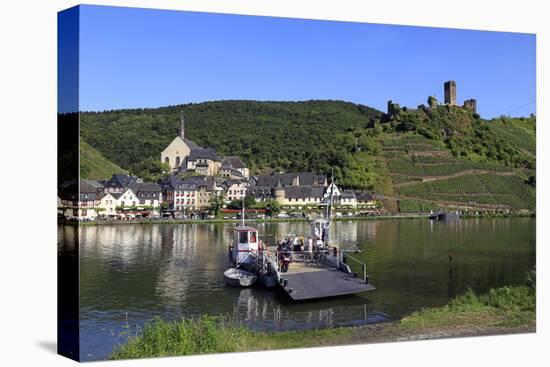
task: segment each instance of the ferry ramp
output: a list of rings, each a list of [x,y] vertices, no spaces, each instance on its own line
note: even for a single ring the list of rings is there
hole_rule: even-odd
[[[306,300],[346,295],[376,290],[375,287],[367,283],[362,278],[357,277],[353,274],[349,274],[334,267],[329,267],[325,265],[320,265],[297,263],[291,263],[288,272],[279,274],[282,281],[281,288],[294,300]]]

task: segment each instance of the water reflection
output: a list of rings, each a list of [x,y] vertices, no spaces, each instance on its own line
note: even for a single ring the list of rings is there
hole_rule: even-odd
[[[346,303],[335,304],[334,300],[290,304],[288,300],[279,299],[275,293],[252,288],[237,290],[238,297],[236,297],[233,310],[232,319],[239,324],[255,329],[266,330],[288,330],[308,328],[321,328],[348,325],[358,325],[377,322],[388,317],[388,316],[378,312],[368,313],[368,302],[365,298],[352,296],[346,298]]]
[[[331,234],[344,248],[357,244],[365,251],[360,256],[367,264],[371,281],[378,288],[374,292],[347,297],[294,304],[282,293],[259,289],[236,289],[223,287],[222,273],[227,266],[227,245],[232,235],[233,224],[140,225],[114,225],[75,227],[59,226],[59,250],[62,257],[79,237],[81,343],[92,359],[103,358],[108,355],[125,323],[140,325],[156,316],[171,320],[183,317],[196,317],[205,314],[230,316],[237,323],[259,330],[282,330],[353,325],[375,322],[387,316],[398,317],[423,307],[440,306],[469,287],[478,292],[485,292],[491,287],[524,283],[525,271],[535,265],[535,220],[527,218],[510,219],[474,219],[445,223],[426,220],[364,221],[334,222]],[[269,241],[289,233],[308,234],[310,226],[306,223],[259,223],[259,231],[269,237]]]

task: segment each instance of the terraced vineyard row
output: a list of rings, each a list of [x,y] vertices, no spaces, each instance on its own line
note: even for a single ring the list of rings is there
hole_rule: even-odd
[[[422,202],[411,200],[399,200],[399,208],[400,212],[405,213],[411,213],[424,212],[437,211],[441,208],[438,205],[430,203]]]
[[[411,158],[414,163],[419,164],[433,164],[450,163],[454,163],[457,161],[454,157],[450,156],[428,156],[416,155],[412,155]]]
[[[443,146],[431,140],[419,135],[403,135],[390,139],[384,140],[384,146],[401,146],[411,144],[415,144],[428,145],[434,147],[434,149],[444,149]]]
[[[490,125],[493,130],[504,139],[511,142],[519,148],[529,152],[534,155],[536,154],[536,139],[534,139],[534,135],[523,129],[516,128],[512,126],[500,125]]]
[[[512,168],[502,165],[471,162],[455,158],[445,148],[442,144],[417,135],[403,135],[383,140],[383,152],[394,191],[399,200],[399,209],[403,212],[413,212],[434,210],[441,206],[459,204],[475,206],[502,207],[508,207],[514,209],[528,209],[533,210],[535,206],[535,192]],[[530,151],[534,146],[526,145],[527,137],[520,134],[514,142],[523,149]],[[504,126],[498,126],[500,134],[509,134],[514,131]]]
[[[535,205],[535,196],[533,190],[528,187],[521,178],[514,176],[500,176],[489,174],[482,174],[480,175],[471,175],[455,177],[445,180],[413,184],[408,186],[396,187],[395,190],[399,195],[407,198],[453,202],[459,202],[467,204],[483,204],[509,206],[514,209],[534,209]]]
[[[414,177],[409,175],[405,175],[393,174],[391,175],[390,176],[391,180],[394,185],[412,182],[420,182],[421,178],[419,177]]]
[[[424,158],[430,158],[428,163],[416,163],[419,157],[413,157],[413,158],[404,156],[404,157],[388,159],[387,164],[391,174],[397,174],[417,177],[436,176],[447,176],[470,170],[482,170],[498,172],[504,172],[510,170],[506,167],[497,166],[481,163],[465,162],[457,160],[453,161],[445,157],[440,161],[436,159],[440,157],[421,157]]]

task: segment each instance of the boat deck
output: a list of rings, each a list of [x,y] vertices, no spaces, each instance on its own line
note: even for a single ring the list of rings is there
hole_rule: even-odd
[[[374,286],[366,283],[361,279],[332,267],[323,265],[307,264],[294,262],[290,264],[288,272],[280,274],[281,278],[287,281],[283,289],[293,300],[304,300],[329,297],[351,294],[375,290]]]

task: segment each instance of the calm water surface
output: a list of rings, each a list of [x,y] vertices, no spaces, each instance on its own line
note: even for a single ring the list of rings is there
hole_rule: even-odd
[[[236,321],[253,329],[268,330],[283,330],[365,324],[391,318],[397,318],[424,307],[441,306],[470,287],[476,292],[484,292],[493,287],[523,284],[526,270],[535,266],[535,220],[530,218],[494,219],[470,219],[447,223],[430,221],[426,219],[335,222],[331,236],[345,248],[357,243],[363,250],[361,257],[366,261],[371,283],[377,288],[374,292],[326,300],[291,303],[283,293],[258,289],[236,289],[223,286],[223,272],[227,267],[227,244],[231,240],[233,224],[109,225],[83,227],[59,226],[59,249],[61,256],[75,246],[75,238],[80,238],[80,307],[81,357],[85,360],[105,359],[118,343],[124,342],[126,325],[134,335],[144,322],[158,316],[168,320],[205,314],[230,316]],[[260,234],[282,236],[288,233],[309,234],[308,223],[259,223]],[[454,261],[449,261],[450,251]],[[265,238],[273,243],[273,237]]]

